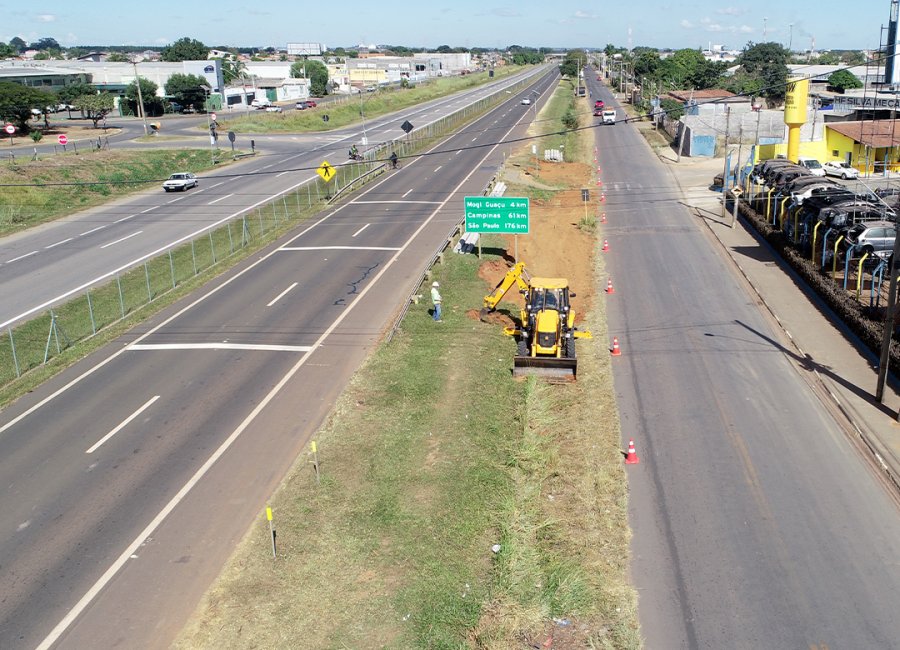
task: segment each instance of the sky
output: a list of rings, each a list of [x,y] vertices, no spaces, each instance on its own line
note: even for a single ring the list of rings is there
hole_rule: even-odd
[[[756,0],[752,2],[693,0],[611,0],[557,3],[546,0],[518,0],[509,3],[492,0],[423,0],[419,2],[384,0],[321,2],[253,2],[230,0],[203,2],[156,0],[152,3],[102,0],[40,0],[31,2],[0,0],[0,40],[7,42],[17,35],[28,43],[50,36],[66,47],[78,45],[146,45],[160,48],[182,37],[196,38],[208,46],[285,47],[288,42],[319,42],[329,47],[365,45],[400,45],[431,48],[440,46],[502,48],[512,45],[539,47],[602,49],[608,42],[620,47],[693,48],[720,45],[739,50],[749,42],[777,41],[796,50],[817,49],[873,49],[879,46],[882,25],[888,24],[891,0]]]

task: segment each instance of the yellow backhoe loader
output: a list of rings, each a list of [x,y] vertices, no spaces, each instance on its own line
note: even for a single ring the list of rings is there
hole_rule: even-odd
[[[570,305],[570,298],[576,295],[569,291],[568,280],[561,278],[532,277],[528,274],[523,263],[518,263],[509,269],[502,281],[485,297],[481,316],[483,321],[489,312],[493,311],[509,290],[516,285],[525,299],[525,307],[520,311],[519,326],[504,328],[504,333],[517,338],[517,353],[514,359],[514,377],[530,374],[554,378],[574,379],[577,372],[577,363],[575,345],[575,338],[592,338],[590,331],[578,331],[575,325],[575,314]]]

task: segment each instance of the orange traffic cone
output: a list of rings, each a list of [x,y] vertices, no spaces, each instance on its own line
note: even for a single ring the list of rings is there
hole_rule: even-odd
[[[605,239],[602,246],[601,251],[603,252],[607,252],[609,249],[608,241]]]
[[[639,464],[640,460],[636,453],[633,439],[630,439],[626,456],[625,460],[625,464]]]
[[[608,281],[606,289],[606,293],[611,294],[615,293],[615,291],[612,283],[611,278],[608,278]]]
[[[600,186],[601,184],[601,182],[598,178],[597,182],[597,186]]]
[[[606,213],[605,212],[601,214],[601,223],[606,223],[607,221],[606,217]]]
[[[601,193],[600,201],[601,203],[606,201],[605,193],[603,193],[602,195]],[[599,181],[598,179],[598,183],[599,185]]]
[[[612,356],[620,356],[621,352],[619,344],[617,337],[613,337],[613,343],[611,353]]]

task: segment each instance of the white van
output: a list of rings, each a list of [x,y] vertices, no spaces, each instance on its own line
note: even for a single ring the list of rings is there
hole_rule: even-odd
[[[613,109],[609,109],[602,112],[602,124],[615,124],[617,116],[617,112]]]
[[[806,157],[798,157],[798,164],[808,169],[813,176],[825,176],[826,174],[825,170],[821,164],[817,159]]]

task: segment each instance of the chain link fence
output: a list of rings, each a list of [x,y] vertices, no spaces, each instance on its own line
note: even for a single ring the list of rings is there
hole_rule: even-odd
[[[164,298],[184,283],[226,263],[240,252],[260,248],[341,196],[379,177],[387,168],[387,159],[393,151],[401,158],[413,156],[433,146],[440,140],[529,84],[529,80],[522,81],[395,140],[374,145],[364,152],[364,160],[339,166],[330,184],[317,178],[277,196],[265,204],[249,209],[238,217],[160,255],[114,275],[104,284],[89,289],[64,303],[22,321],[6,323],[0,336],[0,387],[16,381],[29,371],[45,364],[65,351],[93,338],[101,331],[134,315],[143,308]]]

